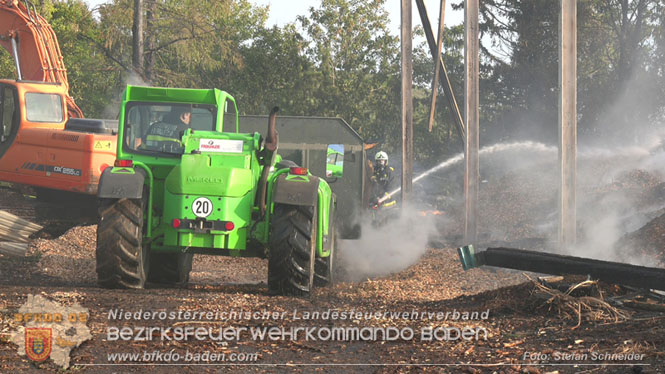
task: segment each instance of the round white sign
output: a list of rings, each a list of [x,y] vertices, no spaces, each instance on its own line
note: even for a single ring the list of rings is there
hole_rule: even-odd
[[[198,217],[204,218],[209,216],[213,210],[213,205],[211,200],[205,197],[198,197],[192,204],[192,212]]]

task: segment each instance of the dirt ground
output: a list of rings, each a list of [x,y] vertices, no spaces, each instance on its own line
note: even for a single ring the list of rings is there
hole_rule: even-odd
[[[74,211],[57,204],[38,201],[9,188],[1,188],[0,207],[47,227],[33,239],[26,257],[0,257],[0,373],[62,372],[79,373],[224,373],[229,372],[378,373],[665,373],[665,313],[617,306],[614,302],[601,307],[592,302],[617,300],[635,294],[635,290],[600,282],[572,293],[568,299],[555,291],[586,280],[582,277],[572,277],[540,287],[526,277],[535,279],[536,275],[501,269],[485,268],[462,271],[455,249],[438,245],[429,247],[417,263],[393,275],[356,282],[341,281],[332,287],[318,289],[311,299],[271,296],[267,293],[267,260],[196,256],[190,284],[185,288],[166,288],[158,284],[141,291],[100,289],[97,285],[94,267],[95,229],[94,207]],[[39,364],[17,354],[17,346],[8,340],[8,335],[20,325],[12,317],[29,295],[40,295],[67,305],[76,302],[90,311],[88,325],[93,337],[71,352],[71,367],[65,371],[49,360]],[[302,332],[294,339],[287,335],[274,340],[253,338],[248,334],[224,341],[214,339],[178,341],[153,333],[148,341],[113,341],[107,337],[111,327],[186,327],[223,328],[315,328],[319,334],[334,328],[358,328],[368,332],[391,328],[404,335],[393,341],[378,335],[355,339],[311,339]],[[126,311],[277,313],[281,318],[224,318],[185,320],[110,320],[110,313],[117,308]],[[156,352],[181,354],[210,352],[257,357],[255,361],[227,362],[143,360],[144,355]],[[661,261],[665,219],[659,216],[624,240],[633,243],[638,239],[652,243],[648,253]],[[130,362],[109,356],[116,353],[139,353],[142,359]],[[452,331],[473,331],[477,333],[468,339],[454,337]],[[364,249],[347,244],[343,251],[360,251]],[[337,318],[322,313],[327,311],[338,311]],[[642,294],[641,300],[657,305]],[[430,340],[433,329],[440,333]]]

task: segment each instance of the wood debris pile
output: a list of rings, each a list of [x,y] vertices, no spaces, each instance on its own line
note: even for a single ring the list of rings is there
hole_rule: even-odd
[[[27,254],[39,257],[38,269],[40,273],[57,279],[61,281],[91,284],[96,283],[95,262],[96,232],[96,225],[89,226],[78,226],[69,230],[63,235],[55,239],[36,239],[31,244]]]
[[[659,267],[665,267],[665,213],[648,222],[648,223],[641,228],[623,237],[615,247],[634,250],[647,258],[651,258],[655,260],[650,266]]]

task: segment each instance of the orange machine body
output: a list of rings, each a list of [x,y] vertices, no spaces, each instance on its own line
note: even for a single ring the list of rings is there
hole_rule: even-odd
[[[2,136],[0,136],[0,180],[41,187],[90,194],[96,194],[101,172],[115,161],[116,135],[110,132],[105,134],[67,130],[65,125],[67,120],[66,90],[64,86],[59,84],[5,80],[0,80],[0,97],[5,98],[2,110]],[[60,97],[61,121],[34,121],[28,110],[35,110],[26,106],[26,94],[44,94],[50,97]],[[14,99],[9,98],[10,92]]]
[[[13,57],[16,67],[17,80],[0,80],[0,180],[34,186],[95,195],[101,173],[106,166],[112,165],[115,159],[116,138],[111,129],[95,127],[106,122],[101,120],[83,120],[83,113],[70,96],[67,74],[56,36],[52,28],[28,0],[0,0],[0,43]]]

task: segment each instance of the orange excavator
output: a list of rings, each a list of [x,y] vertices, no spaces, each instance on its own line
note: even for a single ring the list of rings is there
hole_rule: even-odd
[[[0,180],[32,186],[38,191],[52,192],[56,190],[87,194],[96,194],[100,175],[106,167],[113,164],[115,159],[117,122],[106,120],[84,119],[83,113],[69,94],[69,85],[62,55],[53,29],[28,1],[10,0],[0,0],[0,43],[12,56],[15,64],[17,80],[0,79]]]

